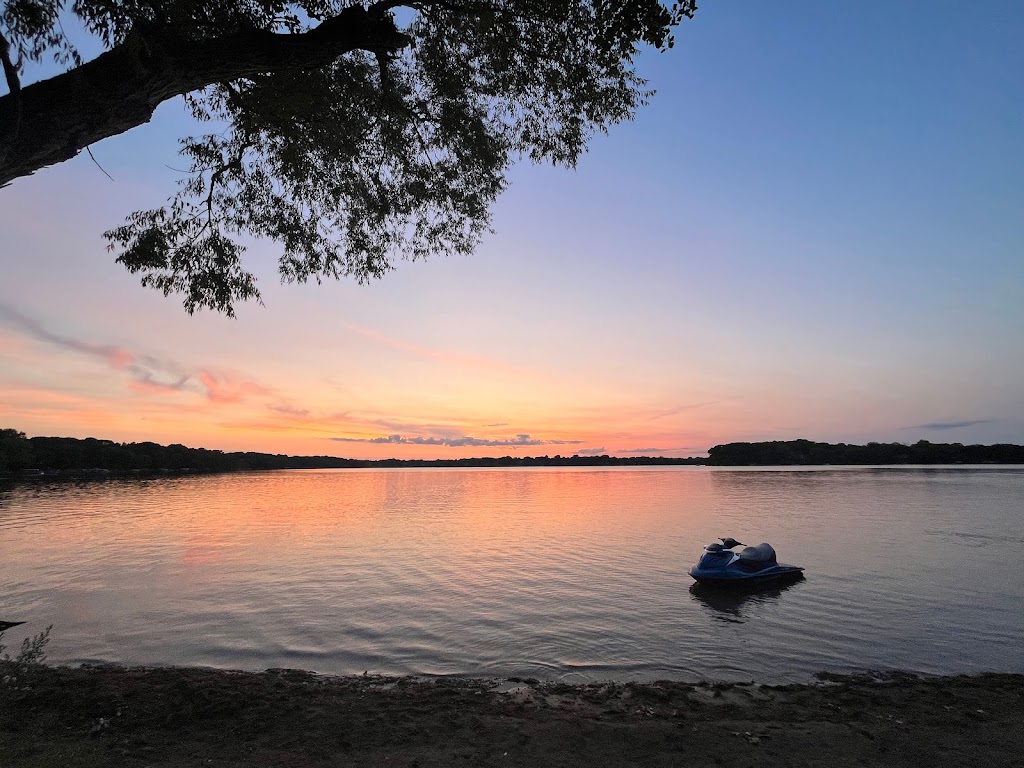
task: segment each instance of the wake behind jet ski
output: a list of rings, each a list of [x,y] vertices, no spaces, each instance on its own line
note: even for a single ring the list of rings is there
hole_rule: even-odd
[[[699,584],[746,588],[794,582],[803,578],[803,568],[777,562],[775,550],[767,542],[754,547],[745,545],[730,537],[720,539],[722,544],[714,543],[705,546],[699,562],[690,568],[689,573]],[[738,553],[731,551],[738,546],[746,547]]]

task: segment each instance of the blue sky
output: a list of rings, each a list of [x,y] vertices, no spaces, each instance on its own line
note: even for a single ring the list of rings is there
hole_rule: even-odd
[[[418,456],[654,451],[685,456],[725,441],[773,439],[1024,442],[1024,78],[1024,7],[1019,4],[755,2],[705,2],[668,54],[644,54],[639,67],[659,93],[635,120],[595,139],[576,171],[521,165],[495,209],[495,231],[474,256],[404,263],[378,283],[277,286],[272,243],[251,250],[267,306],[244,306],[235,321],[204,312],[189,318],[177,302],[141,288],[106,254],[100,234],[133,210],[160,204],[173,189],[176,139],[191,127],[179,100],[161,106],[151,124],[92,148],[113,183],[85,155],[0,190],[0,311],[0,407],[5,423],[33,434],[68,434],[298,453]],[[90,345],[117,348],[188,384],[177,390],[148,388],[126,359],[81,351]],[[464,444],[467,437],[494,442],[487,450]],[[371,442],[397,433],[402,442]]]

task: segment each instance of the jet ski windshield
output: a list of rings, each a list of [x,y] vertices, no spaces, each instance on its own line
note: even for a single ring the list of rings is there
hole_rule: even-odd
[[[704,552],[698,563],[698,568],[720,568],[725,566],[735,557],[733,552],[720,547],[716,550],[709,547]]]

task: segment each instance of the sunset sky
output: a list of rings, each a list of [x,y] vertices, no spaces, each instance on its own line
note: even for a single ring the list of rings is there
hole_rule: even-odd
[[[279,286],[274,244],[260,243],[249,251],[266,305],[240,305],[236,320],[205,311],[189,317],[178,300],[143,288],[106,251],[100,234],[134,210],[162,205],[178,177],[177,138],[191,129],[180,100],[165,103],[149,125],[92,147],[109,180],[86,154],[0,190],[0,425],[35,435],[87,436],[241,450],[379,458],[594,454],[698,456],[717,443],[741,440],[1024,442],[1024,4],[993,0],[869,2],[706,0],[668,54],[644,54],[639,69],[659,93],[637,119],[595,139],[576,171],[519,165],[495,210],[494,230],[474,256],[406,263],[368,287],[346,282]]]

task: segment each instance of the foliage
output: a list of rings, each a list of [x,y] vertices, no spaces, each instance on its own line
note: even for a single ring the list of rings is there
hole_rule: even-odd
[[[199,448],[189,448],[179,444],[165,446],[150,442],[136,443],[120,443],[92,438],[37,437],[29,438],[21,437],[30,461],[22,467],[44,470],[46,477],[104,476],[110,474],[145,474],[171,472],[215,472],[281,469],[428,466],[604,466],[612,465],[697,463],[701,460],[655,457],[563,456],[480,458],[440,460],[361,460],[324,456],[290,456],[251,452],[226,452]]]
[[[1024,463],[1024,446],[1005,444],[986,445],[938,444],[922,440],[912,445],[870,442],[865,445],[833,444],[813,442],[808,440],[794,440],[753,443],[733,443],[715,446],[709,450],[708,464],[739,466],[756,465],[769,466],[792,465],[864,465],[911,464],[939,464]]]
[[[136,213],[105,235],[119,262],[164,294],[181,293],[188,312],[205,307],[232,314],[235,301],[260,298],[253,275],[242,266],[245,237],[270,238],[282,248],[278,269],[284,282],[349,276],[361,282],[385,274],[396,259],[471,252],[490,225],[489,209],[506,184],[506,170],[519,158],[573,167],[593,134],[630,118],[651,94],[633,67],[639,47],[672,48],[674,28],[697,9],[694,0],[664,6],[659,0],[383,0],[364,6],[368,16],[393,29],[400,44],[366,43],[317,65],[298,68],[284,64],[242,77],[219,79],[212,66],[209,82],[185,98],[194,116],[211,127],[208,133],[181,140],[189,171],[167,206]],[[59,61],[80,61],[60,26],[61,14],[72,14],[109,49],[157,41],[216,41],[240,34],[265,33],[260,44],[277,37],[307,37],[360,7],[351,0],[123,0],[75,0],[10,0],[0,18],[0,31],[20,61],[51,55]]]
[[[0,473],[6,472],[19,471],[32,466],[32,453],[31,446],[24,433],[13,429],[3,428],[0,432]]]
[[[413,459],[358,460],[328,456],[292,456],[250,452],[225,452],[173,444],[166,446],[150,442],[136,443],[117,443],[109,440],[44,437],[29,438],[9,428],[0,432],[20,435],[21,445],[15,450],[29,458],[20,467],[44,470],[47,477],[104,476],[108,474],[186,472],[218,472],[283,469],[437,466],[527,467],[532,466],[608,466],[702,464],[720,465],[933,464],[977,463],[1024,464],[1024,446],[1007,444],[984,445],[940,444],[920,441],[912,445],[872,443],[865,445],[830,444],[801,440],[754,443],[733,443],[711,447],[708,458],[583,456],[487,457],[429,460]],[[0,442],[0,468],[5,463],[5,452],[12,443]]]
[[[16,677],[23,677],[37,667],[43,664],[46,658],[45,649],[50,639],[50,633],[53,627],[49,625],[45,630],[33,636],[24,639],[18,654],[12,659],[9,654],[5,653],[6,647],[2,642],[4,632],[0,630],[0,660],[3,664],[13,668]]]

